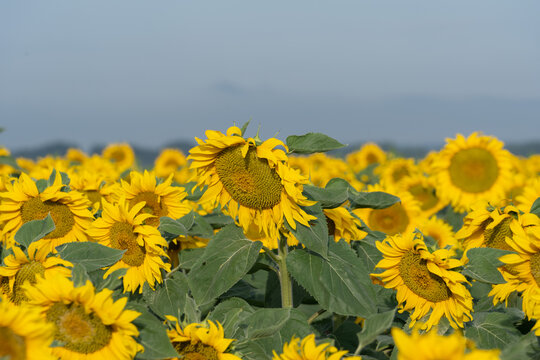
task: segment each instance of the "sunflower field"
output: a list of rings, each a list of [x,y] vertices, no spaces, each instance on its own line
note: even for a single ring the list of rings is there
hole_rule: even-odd
[[[175,148],[162,150],[151,168],[141,168],[129,144],[110,144],[99,154],[87,154],[75,147],[62,156],[45,154],[37,160],[12,157],[6,148],[0,150],[0,359],[72,359],[307,360],[540,359],[540,155],[518,156],[508,151],[499,139],[479,133],[455,136],[421,159],[405,158],[369,142],[342,157],[325,154],[345,145],[321,133],[262,140],[258,134],[248,137],[247,125],[229,127],[225,132],[208,130],[187,155]]]

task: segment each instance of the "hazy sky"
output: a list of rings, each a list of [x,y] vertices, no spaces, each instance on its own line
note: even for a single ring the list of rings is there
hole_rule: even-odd
[[[14,150],[65,139],[86,149],[93,145],[125,141],[142,146],[157,147],[176,139],[202,137],[206,128],[224,131],[235,122],[240,125],[252,117],[252,132],[260,123],[263,137],[303,134],[310,131],[323,132],[343,142],[368,141],[391,141],[401,144],[444,144],[444,138],[479,130],[508,142],[540,139],[540,1],[457,0],[453,1],[264,1],[170,1],[102,0],[82,1],[5,0],[0,2],[0,126],[7,130],[0,135],[0,144]]]

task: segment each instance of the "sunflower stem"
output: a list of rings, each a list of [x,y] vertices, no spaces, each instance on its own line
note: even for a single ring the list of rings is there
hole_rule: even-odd
[[[275,264],[279,266],[280,262],[279,257],[270,249],[265,246],[262,247],[262,248],[265,252],[266,255],[272,259],[275,263]]]
[[[281,290],[282,308],[292,308],[293,304],[292,291],[292,284],[287,268],[286,260],[288,251],[287,239],[283,236],[279,239],[278,250],[278,255],[279,275]]]

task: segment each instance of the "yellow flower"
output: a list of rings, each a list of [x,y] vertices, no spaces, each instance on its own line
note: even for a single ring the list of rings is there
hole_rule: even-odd
[[[167,319],[176,323],[174,327],[167,331],[170,341],[182,359],[195,359],[236,360],[241,360],[241,358],[226,351],[235,339],[229,339],[224,337],[224,331],[222,325],[218,322],[214,323],[208,319],[205,323],[192,323],[184,327],[179,326],[177,319],[171,316],[167,316]],[[181,359],[178,357],[172,359]]]
[[[509,152],[503,149],[503,143],[493,137],[481,135],[475,132],[466,139],[460,134],[454,139],[447,139],[447,144],[439,153],[438,157],[433,163],[434,170],[433,174],[436,178],[436,183],[438,187],[438,193],[442,199],[451,203],[456,211],[463,212],[467,210],[470,205],[481,199],[490,200],[498,202],[505,197],[505,193],[511,182],[511,158]]]
[[[103,149],[102,154],[103,158],[110,160],[114,163],[117,168],[121,171],[127,170],[133,166],[135,162],[135,154],[133,150],[129,144],[125,143],[116,143],[109,145]]]
[[[439,248],[444,248],[450,245],[450,249],[453,253],[459,246],[457,239],[455,238],[455,234],[451,226],[443,220],[434,216],[433,216],[428,219],[419,223],[418,228],[425,237],[428,236],[432,238],[436,241]]]
[[[36,281],[36,276],[50,273],[68,276],[71,274],[71,270],[67,268],[74,266],[68,261],[64,260],[57,256],[52,256],[49,250],[45,247],[38,247],[37,243],[34,242],[30,244],[26,254],[17,246],[12,247],[13,254],[7,256],[4,260],[4,266],[0,266],[0,275],[8,279],[10,298],[14,303],[19,304],[27,300],[22,287],[24,283],[28,282],[33,285]]]
[[[412,195],[406,191],[385,187],[378,185],[369,185],[367,189],[368,192],[381,191],[386,192],[399,197],[401,201],[389,207],[381,209],[362,208],[354,209],[353,213],[362,219],[370,229],[383,232],[388,235],[394,235],[402,233],[411,232],[415,229],[416,225],[422,218],[420,207],[418,201],[414,199]]]
[[[243,139],[239,127],[230,127],[225,135],[218,131],[206,130],[207,141],[196,139],[199,145],[190,150],[191,168],[197,169],[199,186],[209,185],[199,202],[210,202],[214,205],[227,206],[229,215],[247,232],[251,224],[255,225],[270,238],[279,238],[278,230],[284,225],[284,218],[292,228],[296,228],[296,222],[309,226],[308,221],[315,218],[307,213],[298,205],[311,205],[315,202],[307,200],[301,191],[307,179],[287,165],[287,156],[283,150],[274,148],[280,145],[286,148],[280,140],[272,138],[258,145],[254,139]]]
[[[169,217],[177,219],[185,215],[191,211],[191,207],[183,200],[187,195],[183,187],[172,186],[172,175],[158,185],[155,175],[145,170],[143,174],[134,171],[130,173],[130,182],[121,180],[122,186],[120,197],[125,197],[131,208],[142,201],[146,204],[139,212],[152,215],[154,216],[146,219],[145,224],[151,225],[155,227],[159,226],[161,217]]]
[[[419,174],[420,170],[415,163],[414,159],[410,158],[396,158],[387,161],[375,169],[374,173],[379,175],[380,179],[380,184],[386,187],[400,188],[400,184],[403,179]]]
[[[293,336],[290,342],[284,344],[282,354],[278,355],[274,349],[273,354],[273,360],[339,360],[343,359],[354,360],[361,360],[360,356],[343,357],[348,353],[346,350],[340,350],[328,343],[317,344],[315,341],[315,334],[311,334],[301,339],[295,336]]]
[[[449,202],[442,201],[437,194],[435,178],[431,177],[427,177],[422,174],[418,173],[403,178],[398,185],[400,189],[402,189],[410,193],[419,204],[423,215],[426,217],[433,215],[446,206]]]
[[[450,258],[449,250],[441,249],[431,253],[427,249],[422,237],[416,233],[408,233],[403,235],[389,236],[383,241],[375,244],[384,257],[377,263],[376,268],[384,269],[383,273],[371,274],[372,279],[386,288],[396,289],[399,312],[412,311],[410,327],[430,312],[429,318],[422,328],[428,330],[444,316],[448,319],[452,328],[463,327],[463,322],[472,320],[471,314],[472,308],[472,297],[463,283],[467,283],[466,278],[460,273],[450,270],[463,265],[461,261]]]
[[[63,360],[78,359],[132,359],[136,354],[144,349],[134,339],[140,334],[132,322],[141,314],[135,311],[124,309],[128,298],[113,299],[111,290],[105,289],[96,293],[94,286],[88,280],[84,285],[77,287],[68,278],[58,275],[53,276],[46,274],[44,278],[39,278],[35,285],[25,285],[25,290],[29,299],[29,304],[39,310],[43,318],[54,327],[54,339],[62,345],[52,348],[53,354]]]
[[[368,166],[374,164],[383,164],[386,160],[387,156],[385,152],[378,145],[374,143],[369,142],[362,145],[360,149],[347,155],[346,157],[346,161],[349,165],[354,173],[359,172],[364,169]]]
[[[94,219],[88,208],[90,204],[82,194],[76,191],[64,192],[60,175],[57,173],[54,183],[40,192],[35,183],[28,175],[22,173],[16,182],[6,184],[7,191],[0,194],[2,201],[0,207],[0,222],[4,223],[3,234],[8,237],[13,237],[23,224],[33,220],[43,219],[50,213],[56,229],[37,242],[39,246],[45,246],[48,251],[52,251],[59,245],[70,242],[87,240],[86,230]]]
[[[91,205],[92,212],[97,212],[101,207],[101,199],[111,200],[111,193],[115,191],[115,187],[113,183],[108,183],[108,176],[103,173],[84,168],[78,169],[73,169],[73,168],[67,171],[70,179],[70,188],[79,192],[87,198]]]
[[[529,212],[532,206],[536,199],[540,197],[540,177],[534,177],[528,182],[526,184],[522,189],[521,194],[517,195],[515,199],[518,208],[524,212]]]
[[[186,166],[187,162],[186,156],[184,154],[181,150],[172,148],[167,148],[162,150],[157,158],[156,158],[154,166],[154,170],[157,176],[161,178],[166,178],[173,174],[177,171]]]
[[[343,238],[348,243],[352,240],[361,240],[368,234],[364,231],[359,229],[361,226],[361,222],[355,217],[344,207],[341,206],[333,209],[323,209],[324,214],[328,225],[328,231],[329,235],[333,235],[336,242]]]
[[[116,270],[123,268],[127,269],[127,273],[123,277],[124,291],[135,292],[138,288],[140,294],[145,281],[153,290],[156,282],[163,282],[161,270],[170,271],[170,264],[164,263],[161,257],[167,257],[163,248],[167,248],[167,243],[155,226],[144,225],[144,221],[153,216],[149,214],[141,214],[140,210],[146,205],[144,201],[130,207],[123,198],[116,206],[103,200],[103,208],[102,217],[95,220],[88,232],[100,244],[117,249],[126,250],[121,260],[109,267],[104,276],[106,277]]]
[[[436,331],[431,331],[425,334],[421,334],[417,331],[414,331],[409,335],[402,330],[397,328],[392,328],[391,333],[398,351],[397,360],[438,360],[442,359],[447,360],[499,360],[500,350],[496,349],[492,350],[480,350],[468,347],[469,342],[461,333],[455,332],[453,334],[444,336],[438,335]]]
[[[53,340],[54,329],[52,325],[44,321],[36,310],[26,306],[17,306],[4,299],[0,295],[0,357],[9,359],[48,360],[53,360],[57,358],[52,355],[50,347]]]

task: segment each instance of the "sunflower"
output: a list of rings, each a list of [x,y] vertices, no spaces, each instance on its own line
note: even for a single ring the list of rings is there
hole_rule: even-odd
[[[323,209],[324,214],[328,225],[328,231],[329,235],[333,235],[336,242],[343,238],[348,243],[352,240],[361,240],[368,234],[364,231],[359,229],[362,225],[359,219],[354,216],[344,207],[337,207],[332,209]]]
[[[17,172],[15,168],[10,165],[0,163],[0,175],[9,175]],[[6,148],[0,146],[0,156],[9,156],[11,155],[10,151]]]
[[[69,163],[77,163],[81,164],[82,163],[86,160],[88,159],[88,155],[84,152],[81,150],[77,148],[69,148],[66,153],[65,158],[71,162]]]
[[[528,181],[522,189],[522,192],[518,195],[517,195],[515,199],[517,207],[524,212],[529,212],[533,204],[540,196],[540,178],[536,177],[529,181]]]
[[[314,204],[302,194],[303,184],[307,183],[307,179],[287,165],[287,156],[283,150],[274,148],[279,145],[286,147],[281,140],[271,138],[259,145],[253,138],[245,139],[241,135],[241,130],[237,127],[230,127],[225,135],[218,131],[207,130],[206,134],[208,138],[206,142],[196,138],[199,145],[190,150],[191,168],[197,169],[199,186],[209,185],[199,202],[211,202],[214,206],[218,203],[228,208],[228,212],[246,232],[251,224],[255,225],[270,238],[278,238],[278,231],[284,223],[284,217],[291,228],[296,228],[296,222],[309,226],[308,221],[316,218],[303,211],[299,205],[308,206]]]
[[[102,157],[111,161],[112,161],[119,170],[122,171],[126,170],[132,167],[135,163],[135,155],[134,151],[131,146],[127,143],[116,143],[107,145],[102,151]]]
[[[442,336],[433,331],[421,335],[418,331],[414,331],[409,335],[402,330],[397,328],[392,328],[391,333],[398,351],[397,356],[397,360],[437,360],[441,359],[450,360],[499,360],[500,349],[485,350],[474,349],[474,345],[458,331],[450,335]]]
[[[515,253],[504,255],[498,259],[504,264],[499,270],[507,283],[493,285],[492,289],[488,296],[493,296],[493,301],[494,305],[503,301],[507,302],[509,295],[514,292],[521,292],[523,297],[522,308],[528,318],[535,318],[536,309],[540,304],[540,238],[531,231],[528,234],[523,228],[517,228],[513,237],[507,237],[506,241]],[[536,224],[536,230],[540,229],[540,225]]]
[[[69,161],[64,158],[47,155],[47,156],[40,158],[32,168],[28,171],[28,175],[32,178],[37,179],[48,179],[52,171],[55,170],[58,172],[67,172],[69,168]]]
[[[26,301],[27,299],[22,287],[24,283],[28,282],[33,285],[36,281],[36,276],[50,273],[68,276],[72,273],[68,268],[73,266],[71,262],[64,260],[57,256],[52,256],[49,250],[45,247],[38,247],[37,243],[34,242],[29,245],[27,254],[22,251],[18,246],[13,246],[11,249],[13,253],[7,256],[4,260],[4,266],[0,266],[0,276],[4,276],[8,282],[8,290],[10,294],[10,300],[17,304]]]
[[[419,202],[421,210],[424,216],[428,217],[435,214],[449,203],[441,200],[437,193],[435,181],[434,177],[427,177],[421,173],[417,173],[403,178],[399,184],[399,188],[408,192]]]
[[[447,144],[439,153],[438,157],[433,164],[436,181],[441,198],[450,202],[456,211],[465,212],[470,205],[481,199],[498,201],[504,198],[507,188],[511,185],[512,167],[510,153],[503,149],[503,143],[495,138],[488,136],[482,136],[476,132],[465,138],[460,134],[454,139],[447,139]]]
[[[401,201],[390,206],[382,209],[362,208],[354,209],[353,213],[362,219],[370,229],[383,232],[389,235],[395,235],[400,233],[411,232],[415,229],[417,222],[421,221],[423,217],[420,209],[420,205],[411,194],[405,191],[387,187],[377,184],[367,186],[367,191],[371,192],[378,191],[386,192],[399,197]]]
[[[463,283],[467,283],[466,278],[458,272],[449,270],[464,265],[460,260],[450,258],[448,250],[442,249],[430,253],[427,249],[423,239],[418,233],[409,232],[405,234],[387,237],[384,241],[376,243],[377,249],[382,252],[383,258],[376,266],[376,268],[385,269],[382,273],[371,274],[372,279],[386,288],[391,288],[397,291],[398,308],[400,312],[412,310],[410,328],[431,311],[429,318],[422,328],[428,330],[433,326],[437,324],[443,315],[447,318],[453,328],[463,327],[463,322],[472,320],[471,314],[472,308],[472,297]]]
[[[362,145],[360,149],[347,155],[346,157],[346,161],[351,168],[354,173],[358,173],[370,165],[375,164],[383,164],[386,160],[387,156],[384,150],[381,149],[376,143],[369,142]]]
[[[374,171],[375,174],[379,175],[380,179],[380,183],[384,186],[389,187],[394,187],[399,188],[401,182],[404,178],[419,174],[420,172],[419,167],[415,164],[415,160],[411,158],[396,158],[387,161],[383,164],[376,168]]]
[[[52,355],[50,347],[53,340],[53,333],[54,329],[52,325],[45,322],[37,311],[27,306],[17,306],[4,299],[0,295],[0,358],[5,358],[15,360],[23,359],[34,360],[53,360],[57,358]]]
[[[133,321],[141,314],[135,311],[125,309],[127,301],[126,297],[114,301],[112,290],[107,289],[97,292],[89,279],[84,285],[77,287],[68,278],[58,275],[45,274],[44,278],[40,277],[35,285],[25,285],[25,290],[29,298],[29,305],[38,309],[41,315],[48,323],[53,325],[54,340],[58,341],[61,345],[52,348],[53,354],[61,359],[132,359],[136,354],[144,349],[134,339],[140,334]]]
[[[324,187],[332,178],[340,177],[350,182],[357,181],[353,173],[349,171],[348,166],[342,159],[333,157],[323,153],[315,153],[305,157],[289,157],[289,165],[294,168],[302,168],[301,174],[305,175],[307,174],[311,183],[317,186]],[[297,163],[305,164],[301,165]]]
[[[290,342],[284,344],[282,354],[278,355],[274,349],[273,354],[273,360],[339,360],[343,359],[354,360],[361,360],[361,356],[342,357],[349,352],[345,350],[340,350],[328,343],[323,343],[317,344],[315,341],[315,334],[311,334],[301,339],[295,336],[293,336]]]
[[[134,206],[144,200],[145,205],[140,211],[147,214],[153,215],[153,217],[147,218],[145,223],[155,227],[159,226],[161,217],[169,217],[177,219],[187,214],[191,211],[191,207],[183,200],[187,195],[183,187],[172,186],[172,175],[158,185],[155,175],[145,170],[143,174],[135,171],[131,172],[128,181],[121,180],[122,188],[120,193],[120,197],[124,196],[129,203],[130,207]]]
[[[172,344],[182,359],[202,359],[229,360],[241,360],[241,358],[227,351],[234,339],[229,339],[224,337],[224,331],[222,325],[218,322],[214,323],[208,319],[205,323],[191,323],[184,327],[179,326],[177,318],[171,316],[166,316],[168,320],[174,323],[173,328],[167,331],[168,336]],[[172,359],[180,359],[178,357]]]
[[[428,236],[432,238],[436,241],[439,248],[450,247],[450,250],[453,251],[459,247],[458,241],[455,237],[455,234],[451,226],[443,220],[434,216],[432,216],[426,220],[419,223],[418,228],[422,233],[425,237]]]
[[[108,178],[105,174],[87,169],[81,168],[83,169],[71,169],[67,172],[70,179],[70,188],[83,194],[91,204],[91,211],[95,214],[101,207],[101,199],[111,200],[112,195],[118,187],[113,183],[108,183]]]
[[[3,234],[8,237],[13,237],[22,225],[32,220],[43,219],[50,213],[56,229],[37,242],[40,246],[45,246],[48,252],[53,250],[59,245],[70,242],[87,240],[86,230],[94,218],[88,209],[90,205],[87,199],[80,193],[76,191],[64,192],[65,188],[61,181],[61,176],[57,174],[53,184],[40,191],[33,180],[27,175],[22,173],[16,182],[6,184],[7,191],[0,193],[1,204],[0,209],[0,222],[4,223]]]
[[[123,278],[124,291],[134,292],[138,289],[141,294],[145,282],[153,289],[156,282],[163,282],[161,270],[170,271],[170,264],[163,261],[161,257],[167,257],[163,248],[167,248],[167,243],[156,227],[144,224],[145,220],[154,215],[139,213],[145,207],[145,202],[141,202],[130,207],[123,197],[116,206],[104,200],[102,216],[95,220],[88,232],[91,237],[103,245],[117,249],[126,250],[122,258],[115,264],[110,267],[104,275],[106,277],[116,270],[123,268],[128,269]]]
[[[154,166],[154,170],[157,176],[161,178],[166,178],[173,174],[182,168],[187,165],[187,160],[184,154],[181,150],[172,148],[163,149],[155,160]]]

